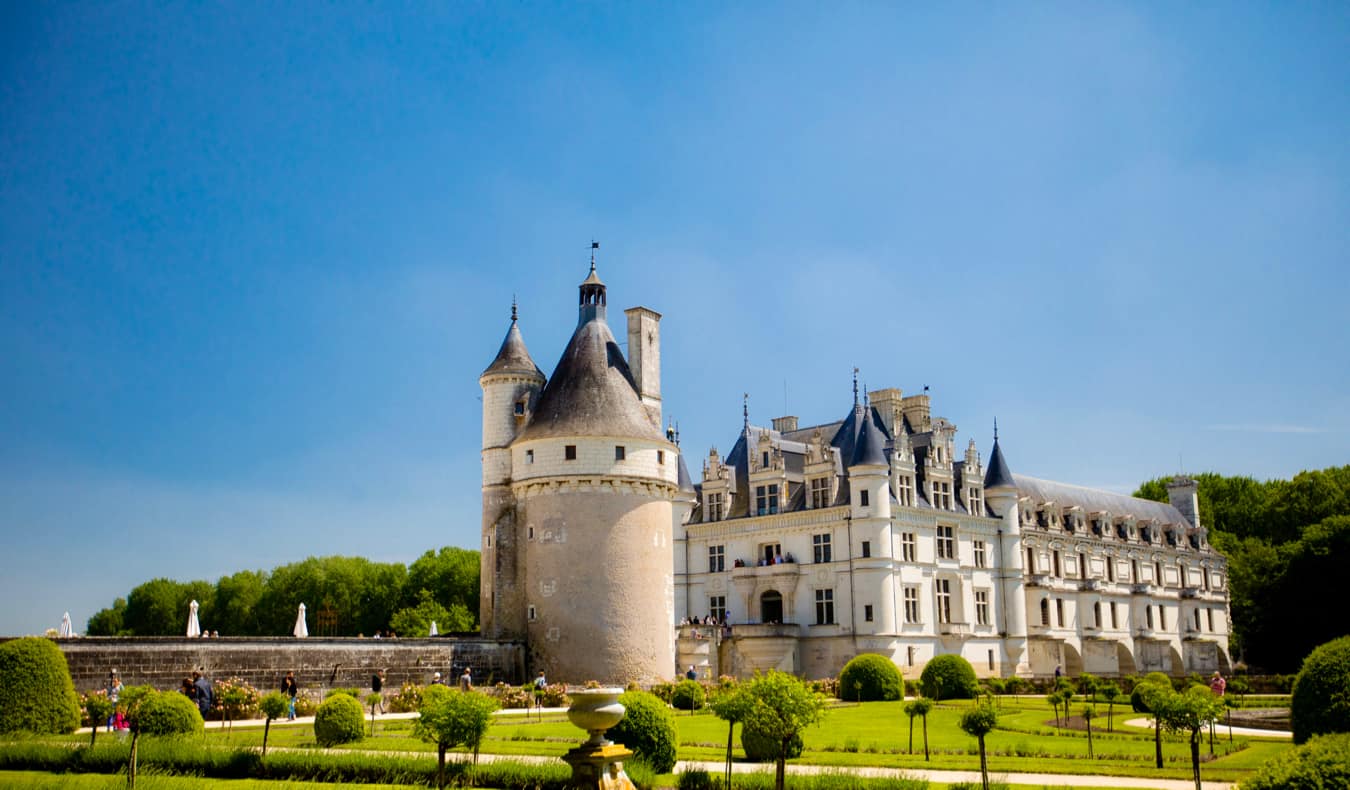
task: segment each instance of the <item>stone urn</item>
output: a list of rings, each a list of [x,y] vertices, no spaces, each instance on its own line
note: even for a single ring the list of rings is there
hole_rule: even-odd
[[[605,732],[622,720],[626,708],[617,700],[624,690],[616,687],[582,689],[567,692],[571,699],[571,704],[567,712],[569,720],[576,726],[588,732],[591,737],[581,745],[584,749],[607,746],[613,743],[603,737]]]

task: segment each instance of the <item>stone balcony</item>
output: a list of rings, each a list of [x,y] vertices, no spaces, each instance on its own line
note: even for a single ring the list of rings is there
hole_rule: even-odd
[[[1103,586],[1101,580],[1097,579],[1081,579],[1078,584],[1080,591],[1097,591],[1101,590]]]
[[[1193,599],[1201,597],[1201,589],[1197,586],[1187,586],[1180,589],[1180,597],[1184,599]]]
[[[1146,595],[1154,593],[1154,584],[1147,582],[1137,582],[1130,585],[1130,592],[1133,594],[1139,594]]]
[[[945,636],[964,638],[968,638],[971,634],[971,628],[967,623],[949,622],[943,622],[938,624],[938,631],[940,635]]]
[[[1052,586],[1050,574],[1042,573],[1035,573],[1026,575],[1026,586],[1031,587],[1045,587],[1047,588]]]

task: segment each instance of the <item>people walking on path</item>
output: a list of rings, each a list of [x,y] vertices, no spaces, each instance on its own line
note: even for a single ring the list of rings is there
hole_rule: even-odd
[[[298,687],[293,671],[288,671],[281,684],[281,692],[288,697],[288,720],[292,721],[296,719],[296,700],[298,693]]]
[[[472,678],[470,669],[467,665],[459,679],[459,686],[461,691],[472,691]]]
[[[206,719],[212,707],[214,699],[213,691],[210,681],[204,677],[200,671],[195,671],[192,673],[193,685],[197,690],[196,700],[198,707],[203,719]]]
[[[381,714],[385,713],[383,701],[382,692],[385,675],[385,670],[381,669],[372,675],[371,686],[372,692],[377,695],[381,695],[379,701],[373,707]]]
[[[106,689],[106,694],[115,711],[118,707],[119,697],[124,687],[117,670],[115,668],[110,671]],[[109,716],[106,724],[108,732],[112,732],[115,726],[114,719],[116,714]]]

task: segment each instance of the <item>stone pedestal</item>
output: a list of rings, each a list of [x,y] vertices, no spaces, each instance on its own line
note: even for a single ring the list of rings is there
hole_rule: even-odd
[[[569,787],[590,790],[637,790],[624,771],[622,761],[632,756],[633,752],[621,745],[610,744],[601,746],[584,745],[569,751],[561,758],[572,767],[572,776]]]

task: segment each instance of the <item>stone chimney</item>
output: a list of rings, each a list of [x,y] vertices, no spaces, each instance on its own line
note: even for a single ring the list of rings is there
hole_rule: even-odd
[[[928,395],[922,394],[903,398],[902,402],[903,414],[913,427],[916,432],[926,432],[931,430],[930,411],[930,399]]]
[[[1198,485],[1195,480],[1179,474],[1166,484],[1170,503],[1174,507],[1182,514],[1193,528],[1200,528],[1198,500]]]
[[[772,420],[773,429],[780,433],[795,431],[798,429],[798,416],[782,416]]]
[[[661,421],[660,351],[659,325],[661,314],[641,306],[625,310],[628,323],[628,361],[630,370],[643,403],[659,425]]]
[[[896,423],[902,419],[903,411],[901,390],[896,388],[886,388],[870,392],[868,396],[871,404],[875,409],[887,432],[893,437],[897,434]]]

